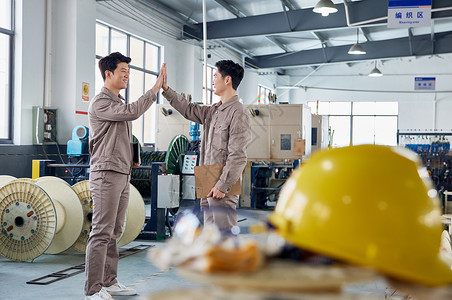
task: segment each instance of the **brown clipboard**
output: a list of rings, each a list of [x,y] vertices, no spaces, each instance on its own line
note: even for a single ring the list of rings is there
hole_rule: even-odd
[[[223,167],[224,169],[225,164],[216,164],[214,165],[210,165],[196,166],[194,169],[195,178],[196,192],[197,198],[206,198],[210,191],[215,185],[218,181],[222,173]],[[226,195],[241,195],[241,188],[240,177],[239,180],[232,186],[230,191]]]

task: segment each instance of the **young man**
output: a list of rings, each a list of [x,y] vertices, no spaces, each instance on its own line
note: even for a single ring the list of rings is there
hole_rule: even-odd
[[[131,59],[115,51],[99,61],[99,66],[104,82],[104,86],[99,94],[89,104],[89,148],[91,156],[90,169],[90,189],[92,194],[93,206],[92,229],[87,243],[85,273],[85,299],[112,299],[111,295],[135,295],[136,291],[121,284],[117,280],[118,255],[117,240],[121,235],[129,199],[129,185],[131,168],[140,166],[133,162],[132,131],[132,121],[140,117],[155,102],[157,94],[163,83],[163,71],[159,76],[154,86],[136,101],[128,104],[124,104],[124,98],[119,94],[120,90],[126,89],[129,78],[129,64]],[[165,64],[161,69],[165,71]]]
[[[215,94],[221,97],[221,101],[210,106],[202,106],[190,103],[182,96],[178,94],[167,86],[166,73],[164,76],[163,95],[177,111],[181,113],[185,118],[203,125],[203,136],[201,142],[200,165],[225,164],[221,176],[206,198],[201,200],[201,208],[204,212],[204,224],[214,223],[222,230],[228,230],[237,225],[237,214],[236,207],[239,197],[238,195],[226,195],[241,176],[247,160],[246,149],[251,139],[250,120],[238,98],[236,91],[244,75],[244,68],[230,60],[223,60],[216,63],[217,70],[214,75],[214,82]]]

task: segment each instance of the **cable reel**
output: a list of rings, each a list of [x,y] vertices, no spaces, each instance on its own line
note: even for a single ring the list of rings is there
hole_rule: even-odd
[[[57,219],[55,206],[47,193],[37,185],[26,181],[14,181],[7,184],[0,188],[0,254],[12,260],[19,261],[25,261],[32,260],[44,253],[49,247],[55,235],[57,227]]]

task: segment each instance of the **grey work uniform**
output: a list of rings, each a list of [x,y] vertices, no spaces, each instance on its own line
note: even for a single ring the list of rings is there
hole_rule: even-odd
[[[227,194],[240,177],[247,162],[246,149],[251,140],[250,120],[237,96],[235,96],[224,103],[219,103],[209,106],[202,106],[188,102],[185,98],[169,88],[163,95],[177,111],[178,111],[187,119],[203,125],[203,136],[201,142],[200,165],[226,164],[218,182],[214,187]],[[201,207],[204,211],[204,220],[205,224],[214,223],[222,230],[229,229],[233,226],[237,225],[237,216],[236,207],[239,197],[238,195],[230,195],[220,199],[211,198],[201,199]]]
[[[90,126],[89,139],[89,148],[91,156],[90,167],[90,189],[92,194],[93,208],[92,229],[88,240],[86,252],[85,281],[85,295],[91,295],[98,292],[104,286],[108,287],[116,283],[118,260],[117,240],[121,235],[129,198],[129,189],[130,173],[133,161],[132,136],[132,121],[140,117],[156,100],[156,96],[151,89],[136,101],[129,104],[124,104],[122,96],[118,96],[104,87],[98,95],[89,103],[89,122]]]

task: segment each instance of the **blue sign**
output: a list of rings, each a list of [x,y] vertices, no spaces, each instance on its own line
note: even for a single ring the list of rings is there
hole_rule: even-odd
[[[432,0],[401,0],[393,1],[389,0],[388,5],[388,28],[414,27],[429,26],[431,25],[431,8]]]
[[[434,77],[415,77],[415,90],[435,90],[435,86],[436,78]]]

